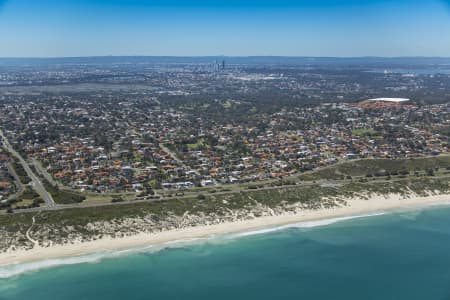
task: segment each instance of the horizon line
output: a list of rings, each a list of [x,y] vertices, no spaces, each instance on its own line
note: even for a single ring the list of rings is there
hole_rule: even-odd
[[[300,56],[292,55],[89,55],[83,56],[0,56],[0,59],[59,59],[82,58],[116,58],[127,57],[129,58],[134,57],[175,58],[197,58],[218,57],[241,58],[315,58],[322,59],[326,58],[341,59],[361,59],[365,58],[368,59],[372,58],[391,59],[419,58],[432,59],[450,59],[450,56],[381,56],[374,56],[370,55],[366,56],[310,56],[298,55]]]

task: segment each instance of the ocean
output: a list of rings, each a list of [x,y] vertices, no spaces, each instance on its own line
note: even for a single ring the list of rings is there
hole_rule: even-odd
[[[313,299],[450,299],[450,207],[436,207],[421,210],[398,212],[351,219],[341,219],[302,223],[291,226],[211,238],[203,240],[187,241],[156,247],[111,253],[99,253],[83,257],[62,259],[0,268],[0,300],[27,299],[37,300],[50,299],[109,299]]]

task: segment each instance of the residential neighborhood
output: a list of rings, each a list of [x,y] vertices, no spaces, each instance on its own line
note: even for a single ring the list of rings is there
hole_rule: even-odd
[[[391,104],[386,100],[354,103],[323,103],[316,106],[298,107],[281,107],[268,112],[260,112],[258,108],[250,108],[248,122],[216,120],[215,115],[206,113],[204,106],[168,105],[163,109],[155,99],[130,99],[126,101],[105,101],[77,100],[70,97],[50,97],[45,101],[36,102],[10,101],[2,102],[0,115],[7,138],[24,156],[35,160],[38,167],[56,183],[79,191],[106,192],[131,192],[150,193],[156,189],[182,189],[198,186],[220,185],[255,181],[284,177],[347,160],[366,158],[404,158],[437,155],[448,152],[449,141],[447,132],[450,110],[448,104],[419,105],[412,101]],[[224,109],[228,102],[214,101],[206,109]],[[240,110],[241,103],[234,101],[230,110]]]

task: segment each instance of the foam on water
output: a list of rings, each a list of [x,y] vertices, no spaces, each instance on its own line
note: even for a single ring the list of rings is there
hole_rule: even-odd
[[[89,255],[63,258],[59,259],[51,259],[33,262],[20,264],[13,264],[0,267],[0,278],[7,278],[19,275],[20,274],[38,270],[43,269],[50,268],[58,266],[78,264],[83,263],[93,263],[98,262],[107,256],[107,253],[97,253]]]
[[[174,248],[178,248],[190,245],[206,242],[221,243],[228,242],[234,239],[280,231],[291,228],[310,228],[330,225],[335,223],[353,219],[375,216],[379,216],[385,214],[383,211],[377,213],[351,216],[314,221],[302,222],[263,229],[251,231],[246,231],[234,234],[230,234],[218,236],[214,235],[208,238],[200,238],[177,240],[155,245],[151,245],[143,247],[123,250],[96,252],[92,254],[79,256],[45,260],[27,263],[13,264],[0,267],[0,279],[4,279],[39,270],[44,269],[67,265],[72,265],[86,263],[97,263],[105,259],[120,257],[140,253],[154,253],[165,249]]]
[[[264,234],[275,232],[291,228],[311,228],[325,226],[344,221],[349,220],[362,218],[376,216],[384,215],[386,212],[378,212],[376,213],[343,217],[327,219],[314,221],[308,221],[290,224],[274,227],[263,229],[251,231],[246,231],[234,234],[229,235],[226,237],[233,238],[243,237],[255,235]]]
[[[44,269],[67,265],[72,265],[86,263],[97,263],[105,259],[121,257],[139,253],[152,253],[171,248],[179,248],[188,245],[192,245],[200,242],[205,239],[186,239],[168,242],[160,244],[122,250],[106,251],[98,252],[86,255],[68,257],[43,260],[34,262],[24,263],[6,265],[0,267],[0,279],[12,277],[22,274]]]

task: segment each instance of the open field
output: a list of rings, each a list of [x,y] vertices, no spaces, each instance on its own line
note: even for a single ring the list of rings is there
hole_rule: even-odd
[[[336,180],[343,179],[347,176],[360,177],[408,175],[411,173],[418,172],[436,171],[436,169],[445,169],[450,168],[450,156],[439,156],[435,157],[414,158],[406,159],[363,159],[341,163],[311,172],[305,173],[299,176],[300,179],[305,180]]]

